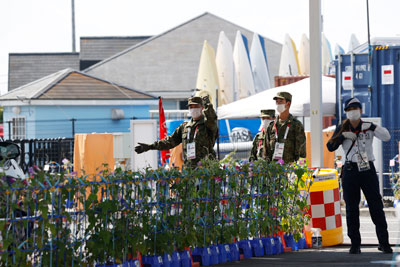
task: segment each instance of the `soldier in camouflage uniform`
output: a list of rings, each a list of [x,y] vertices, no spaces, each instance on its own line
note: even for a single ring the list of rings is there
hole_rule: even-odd
[[[302,123],[291,115],[289,111],[292,99],[292,95],[287,92],[278,92],[276,96],[273,98],[276,102],[277,108],[279,115],[275,121],[275,123],[271,123],[268,127],[266,134],[266,141],[268,145],[267,149],[270,149],[267,154],[269,160],[282,160],[286,163],[294,162],[301,158],[306,158],[306,139]]]
[[[151,150],[168,150],[173,148],[182,143],[184,162],[184,167],[189,167],[194,168],[201,159],[209,158],[214,159],[217,157],[213,148],[218,134],[217,116],[212,104],[211,104],[208,96],[202,97],[195,96],[189,98],[188,101],[189,111],[192,117],[190,121],[183,122],[171,135],[161,140],[149,145],[150,144],[139,143],[139,145],[134,148],[137,153],[142,153]]]
[[[252,149],[250,154],[249,161],[254,161],[260,159],[268,159],[266,152],[267,151],[265,148],[266,144],[265,142],[266,130],[270,123],[272,123],[275,119],[275,110],[271,109],[267,110],[261,110],[262,129],[259,133],[257,133],[253,140],[253,142]]]

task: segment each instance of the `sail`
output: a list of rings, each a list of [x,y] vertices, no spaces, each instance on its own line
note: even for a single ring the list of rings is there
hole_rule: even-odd
[[[219,37],[216,56],[216,66],[218,75],[219,87],[219,95],[218,104],[219,106],[233,102],[234,98],[235,87],[234,76],[233,50],[233,48],[231,43],[223,31],[221,31]]]
[[[305,34],[303,32],[299,48],[298,58],[301,72],[300,75],[310,75],[310,45],[309,40]]]
[[[235,100],[243,99],[251,95],[255,94],[255,91],[253,77],[247,46],[247,41],[246,37],[242,35],[240,31],[237,31],[233,52],[233,58],[235,70],[235,79],[237,87],[237,91],[235,93]]]
[[[196,88],[200,90],[195,93],[196,96],[202,96],[209,95],[211,103],[216,107],[216,91],[219,87],[218,77],[216,65],[215,60],[215,53],[213,48],[208,44],[207,40],[205,40],[203,46],[198,72],[197,80],[196,84]]]
[[[301,72],[298,70],[300,69],[298,60],[296,47],[293,41],[287,33],[285,36],[285,41],[282,47],[281,58],[279,72],[279,76],[295,76],[300,74]]]
[[[256,33],[254,33],[251,47],[250,52],[250,58],[253,76],[254,80],[254,84],[256,93],[258,93],[267,89],[271,88],[269,73],[265,48],[264,40],[261,36]]]

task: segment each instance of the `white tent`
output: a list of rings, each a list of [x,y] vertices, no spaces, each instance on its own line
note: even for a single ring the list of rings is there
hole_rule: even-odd
[[[218,109],[218,118],[221,119],[248,118],[252,118],[259,117],[260,110],[265,109],[275,109],[276,105],[273,99],[277,92],[284,91],[288,92],[292,94],[292,101],[290,109],[290,113],[295,116],[310,116],[310,78],[306,78],[295,83],[270,89],[251,96],[220,107]],[[322,76],[322,111],[324,116],[330,116],[335,115],[336,95],[336,88],[335,79],[333,78]]]

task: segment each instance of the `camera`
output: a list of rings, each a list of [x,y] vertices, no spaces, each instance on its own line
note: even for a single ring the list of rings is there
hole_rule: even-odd
[[[352,163],[350,161],[346,161],[344,166],[347,171],[351,171],[353,168]]]

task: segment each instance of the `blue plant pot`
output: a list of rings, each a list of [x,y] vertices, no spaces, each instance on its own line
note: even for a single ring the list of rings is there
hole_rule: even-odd
[[[270,239],[272,254],[273,255],[279,254],[278,253],[278,248],[276,244],[275,239],[274,237],[269,237]]]
[[[272,255],[273,251],[272,252],[273,243],[271,242],[272,238],[268,237],[265,237],[261,238],[261,239],[263,243],[264,249],[264,255]]]
[[[163,260],[163,267],[171,267],[172,259],[172,258],[169,254],[165,253],[162,258]]]
[[[140,267],[140,264],[138,260],[130,260],[131,261],[126,261],[121,264],[113,263],[115,264],[97,264],[94,266],[99,267],[116,267],[120,266],[125,267],[134,267],[138,266]],[[135,262],[137,261],[137,265]]]
[[[159,267],[163,266],[163,263],[162,256],[144,256],[142,259],[144,267]]]
[[[274,241],[276,250],[276,254],[280,254],[283,253],[283,245],[280,237],[278,236],[276,237],[274,237]]]
[[[287,247],[291,247],[292,251],[297,251],[299,249],[298,245],[293,236],[293,234],[287,234],[284,236],[286,244]]]
[[[219,244],[218,247],[220,252],[220,256],[219,259],[220,263],[225,263],[229,261],[230,261],[230,252],[229,245],[225,244]],[[229,256],[229,260],[228,258]]]
[[[232,244],[229,244],[229,246],[231,254],[231,261],[239,261],[240,259],[240,251],[239,246],[237,242],[236,242]]]
[[[239,248],[241,253],[243,253],[245,259],[253,257],[252,256],[252,249],[251,244],[249,240],[241,240],[243,241],[239,241]]]
[[[278,237],[280,248],[280,253],[284,253],[284,249],[282,239],[280,236]]]
[[[211,251],[211,258],[210,263],[213,265],[221,263],[219,261],[219,256],[220,254],[219,249],[216,245],[212,245],[211,247],[210,245]]]
[[[122,266],[125,267],[140,267],[140,263],[138,259],[133,260],[129,261],[129,265],[127,266]]]
[[[301,237],[297,243],[298,243],[298,248],[301,249],[307,249],[307,245],[306,240],[304,237],[303,235],[302,239]]]
[[[192,266],[189,251],[185,250],[187,251],[180,252],[181,262],[181,266],[184,267],[190,267]]]
[[[251,242],[252,250],[252,255],[255,257],[260,257],[264,256],[265,252],[264,251],[264,246],[261,239],[254,239],[249,242]]]
[[[172,254],[172,261],[170,266],[173,267],[180,267],[181,265],[181,258],[179,252],[175,251]]]
[[[199,263],[203,266],[208,266],[210,265],[211,255],[211,249],[208,247],[204,247],[206,248],[194,248],[192,252],[192,256],[194,261],[197,262],[201,262]]]

